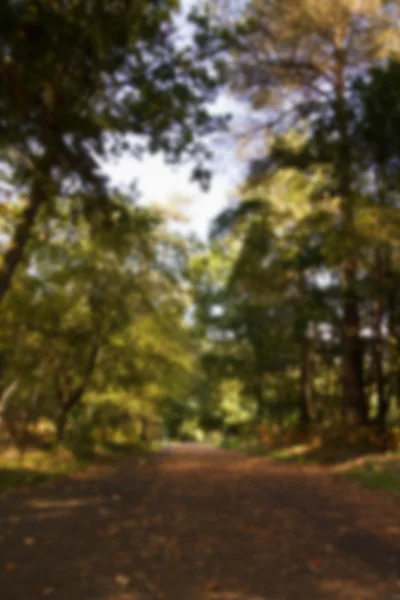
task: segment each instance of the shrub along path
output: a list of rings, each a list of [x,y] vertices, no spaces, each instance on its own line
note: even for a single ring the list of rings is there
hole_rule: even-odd
[[[335,478],[321,468],[276,464],[265,458],[249,458],[230,452],[179,446],[146,458],[129,458],[116,465],[97,467],[65,480],[46,483],[32,489],[15,491],[0,495],[0,599],[5,600],[27,600],[47,596],[55,600],[260,600],[390,600],[400,598],[396,580],[399,574],[400,501],[384,493],[365,490],[350,482]]]

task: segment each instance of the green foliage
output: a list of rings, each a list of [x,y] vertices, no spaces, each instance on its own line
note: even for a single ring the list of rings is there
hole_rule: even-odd
[[[4,78],[0,100],[3,147],[27,152],[33,157],[41,150],[51,152],[51,167],[58,167],[63,175],[80,174],[88,183],[96,164],[88,151],[91,147],[97,154],[105,152],[105,137],[106,133],[145,135],[152,150],[164,149],[171,158],[191,145],[200,122],[206,128],[211,124],[203,107],[204,95],[215,89],[216,81],[211,69],[195,57],[195,46],[178,49],[174,41],[173,17],[178,8],[176,0],[169,0],[162,4],[132,0],[128,2],[84,2],[63,4],[26,0],[17,3],[10,0],[2,3],[0,39]]]
[[[321,6],[313,0],[247,3],[237,22],[217,27],[213,11],[191,15],[186,39],[177,39],[178,2],[55,2],[9,0],[0,7],[1,86],[0,99],[0,166],[11,195],[0,205],[0,243],[5,248],[0,275],[0,300],[8,290],[0,317],[0,425],[22,452],[40,440],[46,445],[63,438],[76,455],[92,456],[100,443],[148,443],[160,437],[190,440],[241,438],[253,441],[263,426],[305,432],[312,426],[330,430],[345,420],[378,425],[381,430],[398,418],[400,399],[400,297],[399,207],[400,69],[394,52],[398,47],[397,23],[378,0],[341,0],[333,6]],[[172,234],[159,211],[139,207],[134,199],[111,191],[99,167],[105,159],[130,149],[136,156],[162,150],[168,162],[192,158],[194,176],[207,182],[205,137],[223,124],[208,108],[223,80],[237,96],[245,95],[255,110],[265,111],[267,156],[252,161],[238,200],[216,219],[208,246]],[[44,421],[49,426],[45,434],[39,430]]]
[[[329,336],[340,340],[343,372],[344,410],[348,421],[368,422],[370,393],[366,390],[363,371],[365,352],[364,328],[373,327],[377,339],[386,315],[371,315],[371,304],[385,302],[382,297],[364,302],[367,281],[382,279],[389,256],[395,255],[394,232],[388,231],[396,218],[391,209],[396,186],[396,142],[384,148],[384,141],[394,127],[394,141],[397,135],[397,79],[395,63],[388,63],[398,49],[397,8],[388,14],[385,3],[373,0],[362,3],[344,0],[334,5],[319,5],[312,0],[272,2],[247,2],[238,21],[233,27],[231,89],[249,100],[255,110],[262,110],[265,116],[268,154],[251,165],[246,192],[249,198],[266,198],[275,210],[275,221],[268,227],[262,223],[262,211],[248,223],[241,261],[237,266],[245,278],[242,284],[247,291],[252,279],[258,282],[257,298],[267,297],[260,284],[269,270],[264,267],[272,230],[279,240],[280,268],[268,273],[269,280],[283,280],[288,272],[297,272],[297,284],[293,278],[287,289],[293,299],[293,286],[302,286],[303,302],[295,304],[282,298],[285,306],[292,305],[298,316],[295,327],[298,338],[303,327],[302,357],[307,356],[300,367],[304,398],[311,394],[304,380],[309,378],[309,333],[304,325],[331,328]],[[327,295],[317,279],[323,276],[334,283],[334,294],[329,295],[331,315],[314,315],[315,300]],[[377,350],[374,360],[381,403],[380,419],[386,420],[387,404],[384,399],[385,376],[382,369],[382,355]],[[274,201],[286,194],[282,204],[285,209],[281,212]],[[374,253],[380,268],[371,265],[371,257]],[[303,416],[307,421],[310,417],[303,405]],[[392,241],[383,247],[383,236]],[[371,319],[364,319],[367,311]]]
[[[183,247],[177,238],[166,232],[157,213],[132,206],[128,200],[121,197],[114,200],[114,227],[95,235],[83,214],[60,201],[51,213],[51,233],[47,228],[49,222],[44,219],[37,224],[30,246],[30,260],[27,270],[16,278],[13,289],[7,298],[1,316],[2,337],[0,350],[3,358],[3,421],[16,443],[29,446],[38,418],[47,417],[74,451],[90,455],[96,444],[119,435],[126,440],[151,439],[158,436],[160,418],[170,394],[184,395],[189,386],[193,347],[183,318],[186,307],[185,294],[177,278],[185,263]],[[39,243],[43,234],[47,236],[46,247]]]
[[[366,487],[374,489],[378,489],[400,494],[400,460],[395,462],[383,463],[379,461],[377,462],[368,462],[362,467],[346,473],[346,477],[361,484]]]
[[[0,62],[1,70],[0,115],[0,168],[10,193],[19,199],[20,213],[4,208],[8,218],[16,218],[11,228],[7,227],[6,245],[0,268],[0,301],[9,289],[40,211],[51,211],[55,198],[83,203],[85,215],[96,232],[113,224],[113,206],[109,186],[102,169],[105,160],[127,150],[137,159],[145,152],[163,152],[168,162],[191,158],[193,166],[192,176],[207,185],[209,178],[209,151],[201,139],[223,125],[226,119],[210,115],[206,105],[215,96],[220,80],[219,69],[196,43],[196,32],[200,25],[192,21],[193,35],[186,43],[179,42],[176,27],[179,4],[174,0],[161,3],[142,0],[56,3],[45,0],[6,0],[0,9]]]
[[[0,453],[0,492],[11,489],[36,485],[46,481],[68,476],[74,472],[81,471],[93,465],[107,463],[117,460],[124,456],[139,455],[149,451],[149,447],[137,442],[115,442],[109,440],[94,452],[84,453],[81,447],[77,446],[77,455],[65,447],[44,450],[30,449],[22,456],[9,451]]]

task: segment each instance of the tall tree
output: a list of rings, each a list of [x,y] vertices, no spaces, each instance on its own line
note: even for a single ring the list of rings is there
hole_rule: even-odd
[[[352,134],[357,146],[357,159],[361,174],[360,186],[364,194],[363,213],[359,227],[363,228],[364,246],[369,249],[368,279],[369,285],[367,291],[372,303],[372,328],[373,332],[372,351],[378,400],[378,409],[377,420],[382,427],[386,424],[389,409],[390,397],[397,386],[398,372],[396,365],[398,358],[397,338],[398,316],[396,307],[398,303],[397,288],[397,275],[398,256],[397,241],[399,234],[397,223],[398,200],[400,187],[400,180],[398,175],[400,130],[400,104],[399,100],[400,78],[400,65],[395,62],[389,62],[384,66],[376,67],[371,70],[367,78],[357,80],[352,91]]]
[[[365,422],[368,418],[368,405],[364,391],[363,370],[363,351],[360,336],[359,300],[357,290],[358,268],[357,253],[354,243],[355,197],[353,159],[354,148],[349,121],[349,93],[354,80],[393,49],[397,40],[396,12],[398,8],[391,3],[387,11],[385,2],[370,0],[361,3],[355,0],[343,0],[333,3],[319,3],[313,0],[290,0],[265,2],[261,0],[253,0],[247,7],[235,41],[233,55],[233,87],[239,93],[251,99],[253,107],[266,110],[268,127],[286,128],[306,119],[311,132],[316,121],[328,112],[331,125],[328,155],[334,170],[334,179],[331,194],[340,197],[340,223],[344,244],[341,266],[343,321],[343,383],[349,421]],[[326,147],[308,157],[308,164],[326,160],[327,151]]]
[[[78,194],[86,199],[88,215],[99,205],[106,210],[108,191],[100,166],[112,147],[115,151],[128,144],[135,155],[145,148],[155,151],[164,151],[168,159],[174,161],[185,155],[195,154],[199,162],[194,172],[197,177],[204,178],[205,149],[198,140],[198,136],[210,131],[217,122],[206,113],[205,104],[216,90],[218,75],[211,60],[200,53],[193,40],[183,45],[178,39],[174,17],[179,7],[177,0],[160,3],[140,0],[116,1],[49,2],[45,0],[6,0],[0,8],[0,149],[2,168],[16,195],[24,199],[20,214],[3,257],[0,272],[0,301],[9,289],[13,275],[21,259],[39,210],[60,195],[72,199]]]

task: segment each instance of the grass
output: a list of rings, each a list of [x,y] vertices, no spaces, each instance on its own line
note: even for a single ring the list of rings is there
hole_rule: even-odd
[[[10,489],[28,486],[37,484],[47,480],[50,476],[49,472],[39,471],[33,471],[29,469],[15,469],[8,466],[0,468],[0,492]]]
[[[292,445],[285,447],[274,448],[257,440],[255,437],[248,438],[232,437],[233,438],[224,439],[220,446],[223,449],[240,451],[251,456],[267,456],[275,460],[285,462],[289,462],[297,464],[303,464],[306,459],[306,453],[310,446],[302,445]],[[306,461],[311,463],[313,461]]]
[[[32,486],[45,481],[65,476],[84,469],[94,464],[106,463],[120,459],[125,456],[146,452],[146,448],[140,444],[109,442],[90,455],[84,458],[79,458],[66,448],[62,447],[50,451],[36,450],[32,449],[25,452],[22,456],[13,448],[9,448],[0,454],[0,492],[15,488]]]
[[[306,464],[335,465],[334,470],[349,479],[369,488],[385,490],[400,495],[400,453],[379,454],[364,456],[361,452],[357,455],[339,448],[334,452],[313,452],[305,443],[276,449],[272,449],[251,439],[230,438],[222,445],[226,448],[242,451],[250,455],[269,456],[275,460],[301,465]],[[84,469],[93,464],[105,463],[123,458],[129,455],[140,454],[149,450],[147,446],[136,443],[126,443],[111,441],[105,444],[89,457],[79,458],[64,447],[51,451],[29,450],[22,457],[12,448],[0,454],[0,492],[14,488],[32,486],[45,481],[66,476],[74,472]]]
[[[287,462],[293,464],[302,464],[306,463],[311,464],[319,464],[319,461],[315,460],[307,459],[307,455],[309,447],[305,445],[300,444],[283,448],[275,449],[268,452],[268,456],[269,456],[275,460],[282,462]]]
[[[389,460],[385,461],[384,457],[367,462],[363,465],[357,468],[352,469],[344,473],[344,476],[358,483],[363,486],[373,489],[378,489],[383,490],[400,495],[400,455],[392,455]]]
[[[365,487],[382,490],[400,495],[400,451],[378,451],[373,445],[360,441],[351,444],[347,444],[340,440],[322,444],[304,443],[292,444],[276,447],[258,442],[254,439],[232,438],[223,444],[224,448],[239,450],[250,455],[267,456],[277,461],[298,465],[319,465],[330,469],[334,472]]]
[[[400,452],[377,453],[371,454],[366,453],[365,449],[331,448],[327,449],[321,448],[316,450],[311,450],[304,444],[270,451],[268,455],[275,460],[298,465],[319,465],[333,468],[334,472],[367,488],[381,490],[400,495]]]
[[[90,462],[74,458],[72,454],[63,449],[56,451],[49,452],[34,450],[27,451],[22,457],[12,449],[11,449],[0,455],[0,492],[9,489],[34,485],[53,478],[65,476],[75,471],[82,469],[90,464]]]
[[[242,450],[247,451],[251,442],[247,438],[243,438],[236,436],[227,436],[222,438],[222,440],[216,445],[223,449],[230,450]]]

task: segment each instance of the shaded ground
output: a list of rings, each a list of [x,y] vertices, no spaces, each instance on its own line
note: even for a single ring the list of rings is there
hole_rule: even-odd
[[[353,483],[334,478],[322,469],[275,464],[264,458],[251,458],[228,452],[205,450],[197,446],[181,447],[177,446],[152,457],[125,459],[122,464],[90,469],[87,473],[65,480],[45,483],[35,488],[0,495],[0,600],[26,600],[46,596],[59,600],[312,600],[394,600],[400,597],[396,582],[400,571],[400,501],[383,493],[364,490]]]

